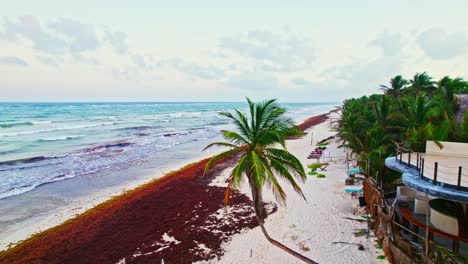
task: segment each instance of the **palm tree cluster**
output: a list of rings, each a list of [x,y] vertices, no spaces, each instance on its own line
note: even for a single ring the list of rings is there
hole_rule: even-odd
[[[468,82],[458,77],[453,79],[447,76],[435,82],[427,73],[418,74],[408,81],[399,75],[390,80],[390,86],[380,85],[385,94],[376,94],[359,98],[346,100],[342,108],[341,117],[338,122],[338,134],[343,142],[343,146],[347,146],[354,153],[358,154],[361,166],[372,175],[381,175],[398,176],[392,171],[387,169],[384,164],[385,158],[395,154],[395,143],[403,143],[414,151],[424,151],[426,140],[443,141],[468,142],[468,114],[464,114],[464,119],[461,124],[456,122],[457,105],[454,99],[454,95],[468,93]],[[383,180],[393,180],[393,177],[387,177]]]

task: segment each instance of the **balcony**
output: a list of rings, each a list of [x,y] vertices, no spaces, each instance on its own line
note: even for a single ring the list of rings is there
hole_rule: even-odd
[[[441,142],[444,148],[440,149],[434,142],[428,141],[426,145],[426,153],[404,152],[403,148],[399,148],[395,157],[390,157],[385,160],[385,164],[389,168],[402,172],[402,180],[405,185],[424,193],[434,196],[466,204],[468,201],[468,144],[448,142]]]

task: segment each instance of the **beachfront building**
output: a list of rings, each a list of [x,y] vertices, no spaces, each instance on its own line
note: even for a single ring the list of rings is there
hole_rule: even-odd
[[[456,259],[460,257],[468,258],[468,143],[426,141],[426,153],[416,153],[402,146],[398,147],[396,156],[387,158],[384,162],[388,168],[401,172],[403,186],[398,187],[394,208],[395,212],[393,229],[408,240],[408,244],[415,249],[420,249],[420,254],[441,258],[441,254]]]

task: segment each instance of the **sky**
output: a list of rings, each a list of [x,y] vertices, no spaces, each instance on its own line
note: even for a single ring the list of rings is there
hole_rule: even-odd
[[[226,1],[190,0],[152,1],[85,0],[75,1],[52,0],[30,1],[18,0],[12,1],[0,0],[0,101],[76,101],[243,101],[246,96],[255,99],[275,98],[285,102],[338,102],[345,99],[379,92],[379,85],[386,83],[398,73],[409,79],[416,73],[427,72],[436,79],[448,75],[468,79],[468,20],[466,16],[468,0],[397,0],[391,1],[369,0],[344,0],[316,1],[312,0]]]

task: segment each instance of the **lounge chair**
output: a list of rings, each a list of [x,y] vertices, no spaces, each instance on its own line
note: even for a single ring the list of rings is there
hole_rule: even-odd
[[[363,190],[363,186],[358,187],[360,188],[354,189],[345,189],[345,192],[351,194],[351,198],[358,198],[358,196],[362,194]]]
[[[354,168],[347,171],[349,175],[350,174],[355,174],[363,172],[361,171],[363,170],[359,167],[355,168]]]

